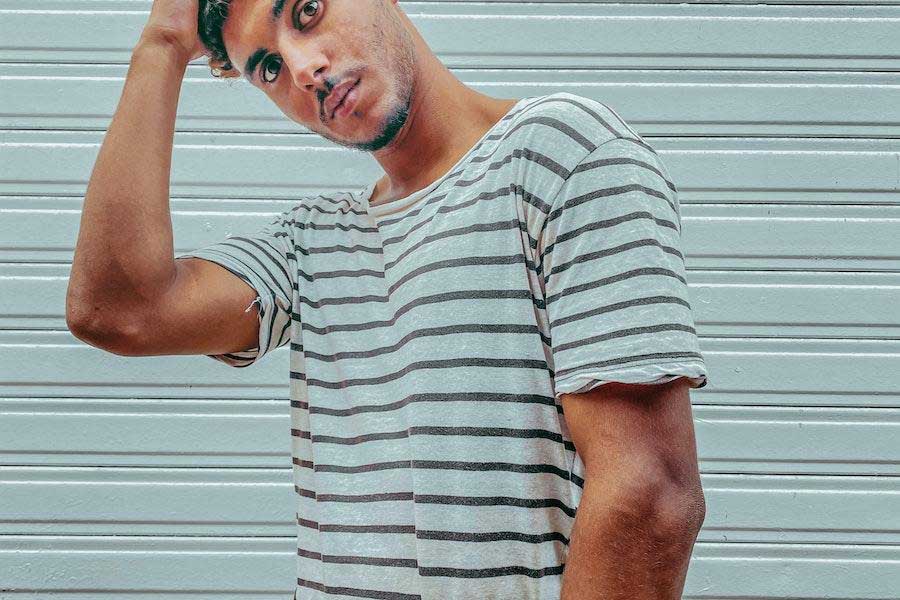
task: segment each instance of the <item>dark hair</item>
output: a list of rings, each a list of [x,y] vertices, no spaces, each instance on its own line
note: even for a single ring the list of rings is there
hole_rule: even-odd
[[[221,32],[228,15],[228,11],[231,0],[199,0],[198,29],[199,38],[210,52],[210,66],[216,66],[223,71],[230,71],[234,68],[228,57]]]

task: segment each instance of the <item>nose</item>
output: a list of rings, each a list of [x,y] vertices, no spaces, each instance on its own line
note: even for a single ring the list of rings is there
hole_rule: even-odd
[[[328,59],[315,45],[307,43],[302,45],[295,40],[286,39],[282,51],[282,57],[285,65],[289,70],[293,83],[297,88],[314,92],[317,88],[325,89],[324,82],[326,69],[329,65]]]

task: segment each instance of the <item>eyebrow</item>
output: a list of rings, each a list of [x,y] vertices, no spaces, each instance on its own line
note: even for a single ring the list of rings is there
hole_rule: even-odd
[[[251,81],[257,65],[268,52],[268,49],[259,47],[250,56],[245,63],[244,76],[248,81]],[[274,24],[278,20],[282,13],[286,0],[273,0],[270,22]]]

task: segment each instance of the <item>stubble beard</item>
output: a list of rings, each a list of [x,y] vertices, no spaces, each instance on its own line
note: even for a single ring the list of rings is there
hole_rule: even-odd
[[[331,132],[318,132],[325,138],[343,147],[370,153],[383,149],[392,142],[408,120],[411,104],[416,92],[416,68],[417,64],[414,44],[411,35],[396,18],[385,11],[383,22],[390,22],[397,35],[396,53],[395,88],[400,95],[380,124],[379,133],[373,138],[367,141],[352,141],[334,137]],[[383,36],[376,36],[369,55],[374,57],[390,55]]]

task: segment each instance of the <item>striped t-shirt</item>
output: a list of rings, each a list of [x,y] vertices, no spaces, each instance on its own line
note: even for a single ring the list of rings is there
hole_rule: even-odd
[[[288,344],[293,475],[296,497],[297,599],[558,599],[569,539],[583,487],[584,467],[568,432],[560,402],[562,393],[583,392],[609,381],[662,383],[684,375],[695,389],[707,383],[706,365],[699,349],[685,277],[677,187],[656,152],[607,105],[566,91],[522,99],[441,177],[408,197],[368,206],[374,182],[363,189],[301,199],[266,226],[182,255],[213,260],[257,289],[260,329],[257,349],[211,357],[235,367],[246,367],[277,348]]]

